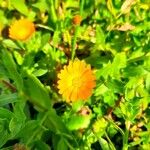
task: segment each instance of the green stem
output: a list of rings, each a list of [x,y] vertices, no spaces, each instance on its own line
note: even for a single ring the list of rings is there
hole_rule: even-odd
[[[77,25],[75,29],[75,33],[72,41],[72,46],[71,50],[72,54],[71,55],[71,59],[73,60],[75,56],[76,46],[77,36],[78,38],[79,25]]]
[[[80,9],[80,16],[84,15],[83,14],[83,13],[84,8],[85,0],[81,0]]]
[[[106,132],[105,131],[105,135],[110,145],[111,150],[116,150],[116,149],[113,144]]]
[[[114,122],[112,122],[114,121],[107,117],[104,118],[107,119],[115,128],[117,130],[121,133],[122,136],[124,136],[124,131]]]
[[[50,7],[49,11],[50,9],[50,15],[53,22],[54,24],[57,20],[57,17],[55,9],[54,1],[52,0],[48,0]]]
[[[130,123],[131,125],[130,121],[126,121],[125,123],[126,127],[125,133],[123,137],[123,149],[121,150],[128,150],[128,139],[129,135]]]
[[[75,33],[72,41],[71,56],[71,60],[74,60],[76,48],[76,43],[78,35],[80,25],[77,25],[75,29]],[[83,14],[84,6],[85,0],[81,0],[80,7],[80,16],[84,15]]]
[[[109,137],[106,132],[104,134],[108,141],[110,145],[109,145],[111,149],[112,150],[116,150],[116,149]],[[101,141],[99,137],[93,132],[93,133],[98,140],[101,146]]]

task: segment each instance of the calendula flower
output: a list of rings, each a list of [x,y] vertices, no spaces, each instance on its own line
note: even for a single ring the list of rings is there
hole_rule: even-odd
[[[81,21],[82,21],[82,17],[79,15],[77,15],[73,17],[73,24],[76,25],[80,25]]]
[[[92,94],[92,90],[95,86],[95,77],[91,69],[90,65],[88,65],[84,62],[86,61],[81,61],[77,59],[73,61],[71,61],[70,60],[69,65],[65,65],[63,69],[62,69],[58,75],[59,80],[58,81],[58,85],[59,93],[62,94],[63,98],[68,102],[80,100],[85,100],[91,96]]]
[[[33,24],[30,20],[26,19],[22,19],[15,21],[14,24],[11,25],[9,29],[9,37],[16,40],[22,40],[22,41],[26,40],[35,32],[35,28],[34,23]]]

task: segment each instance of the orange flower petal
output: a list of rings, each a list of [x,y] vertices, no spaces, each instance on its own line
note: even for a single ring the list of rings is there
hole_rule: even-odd
[[[21,40],[23,41],[28,39],[35,31],[35,27],[34,25],[30,20],[26,19],[21,19],[16,21],[15,21],[13,25],[10,26],[9,31],[9,37],[15,40]]]
[[[84,62],[86,61],[81,61],[77,59],[73,61],[70,61],[68,65],[63,68],[58,75],[58,85],[59,93],[62,94],[63,98],[68,102],[80,100],[80,99],[85,100],[91,96],[93,88],[94,88],[96,83],[95,82],[95,77],[91,69],[90,65],[88,65]]]

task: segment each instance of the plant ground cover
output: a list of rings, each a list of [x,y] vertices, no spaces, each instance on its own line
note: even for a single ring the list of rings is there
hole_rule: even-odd
[[[150,44],[150,0],[53,0],[0,0],[0,101],[0,149],[4,150],[150,150]]]

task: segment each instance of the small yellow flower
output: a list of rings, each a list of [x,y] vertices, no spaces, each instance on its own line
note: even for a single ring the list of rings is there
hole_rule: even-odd
[[[94,122],[93,127],[93,129],[94,133],[98,133],[102,135],[103,135],[108,124],[106,120],[103,118],[99,118]]]
[[[82,99],[80,100],[85,100],[92,95],[92,90],[95,86],[95,77],[91,69],[90,65],[88,65],[84,62],[86,61],[81,61],[77,59],[74,61],[70,61],[68,66],[65,65],[64,67],[58,75],[59,80],[58,81],[58,85],[59,93],[62,94],[63,98],[66,99],[67,102],[76,101]]]
[[[16,40],[20,40],[24,41],[28,39],[35,31],[35,27],[34,22],[33,24],[30,20],[26,19],[22,19],[15,21],[14,24],[11,25],[9,29],[9,37]]]

